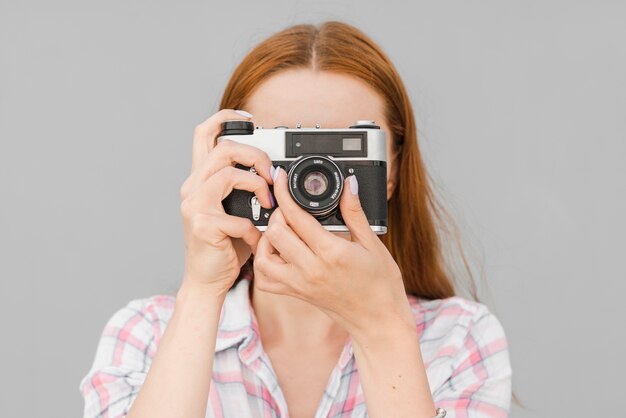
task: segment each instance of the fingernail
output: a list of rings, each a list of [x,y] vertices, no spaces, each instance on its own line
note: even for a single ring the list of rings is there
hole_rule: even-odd
[[[354,195],[356,195],[358,192],[358,182],[355,175],[351,175],[350,177],[349,175],[349,182],[350,192]]]
[[[273,182],[275,183],[276,180],[281,169],[281,168],[279,165],[277,168],[276,166],[273,174],[272,177]]]
[[[244,110],[235,110],[235,112],[247,118],[251,118],[254,116],[248,112]]]
[[[273,208],[276,207],[276,202],[272,192],[270,192],[270,200]]]
[[[275,169],[275,168],[272,164],[270,167],[270,178],[274,179]]]

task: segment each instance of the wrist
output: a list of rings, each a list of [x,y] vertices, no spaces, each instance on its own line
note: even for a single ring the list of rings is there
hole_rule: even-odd
[[[185,283],[180,288],[176,296],[174,312],[168,326],[173,325],[173,329],[189,329],[193,329],[196,337],[203,339],[207,337],[215,339],[226,295],[203,286],[197,286]]]
[[[376,308],[366,314],[360,315],[359,323],[354,326],[351,330],[348,330],[354,341],[360,341],[364,343],[370,343],[379,340],[387,340],[395,338],[400,334],[404,335],[417,333],[416,321],[409,300],[403,288],[395,292],[393,297],[386,298],[387,302],[377,304]]]
[[[203,303],[208,303],[210,302],[217,303],[221,306],[229,289],[222,287],[209,284],[195,282],[186,278],[185,277],[176,295],[176,303],[191,303],[194,301],[200,301]]]
[[[357,344],[362,346],[373,347],[380,346],[384,347],[406,338],[418,338],[416,323],[410,308],[407,310],[401,310],[390,312],[380,316],[376,320],[370,321],[366,325],[353,330],[350,332],[352,340]]]

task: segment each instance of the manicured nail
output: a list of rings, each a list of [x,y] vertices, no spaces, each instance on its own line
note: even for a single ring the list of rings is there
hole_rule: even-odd
[[[270,166],[270,178],[274,179],[275,169],[274,165]]]
[[[272,192],[270,192],[270,200],[273,208],[276,207],[276,202]]]
[[[244,110],[235,110],[235,112],[247,118],[251,118],[254,116],[248,112]]]
[[[281,167],[279,166],[276,166],[273,174],[272,177],[273,182],[275,183],[279,173],[281,171]]]
[[[350,192],[354,195],[356,195],[358,192],[358,182],[355,175],[351,175],[350,177],[349,175],[349,182]]]

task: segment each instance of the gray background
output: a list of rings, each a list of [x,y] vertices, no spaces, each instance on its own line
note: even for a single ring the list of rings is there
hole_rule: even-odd
[[[178,192],[190,169],[191,137],[195,126],[215,111],[229,73],[250,47],[271,33],[293,23],[339,19],[357,25],[381,44],[398,66],[415,106],[425,158],[443,197],[461,227],[464,239],[482,264],[493,296],[489,302],[508,332],[515,390],[528,409],[513,408],[511,417],[575,417],[612,416],[622,410],[624,362],[624,251],[626,187],[626,5],[620,1],[410,1],[314,1],[212,2],[104,1],[4,2],[0,3],[0,257],[1,330],[0,417],[80,416],[83,410],[78,381],[90,368],[99,334],[110,315],[133,298],[176,291],[182,274],[183,248]]]

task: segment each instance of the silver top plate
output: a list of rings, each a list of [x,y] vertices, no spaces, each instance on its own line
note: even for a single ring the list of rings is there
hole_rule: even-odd
[[[246,135],[233,135],[221,136],[216,139],[218,143],[225,139],[248,145],[254,146],[266,152],[272,161],[283,160],[295,160],[301,157],[285,157],[286,153],[285,146],[285,133],[289,132],[298,133],[321,133],[326,132],[331,133],[343,133],[350,134],[366,132],[367,142],[367,157],[341,157],[336,159],[345,160],[364,160],[387,161],[387,157],[386,136],[385,132],[379,129],[331,129],[302,128],[298,129],[255,129],[254,134]]]

